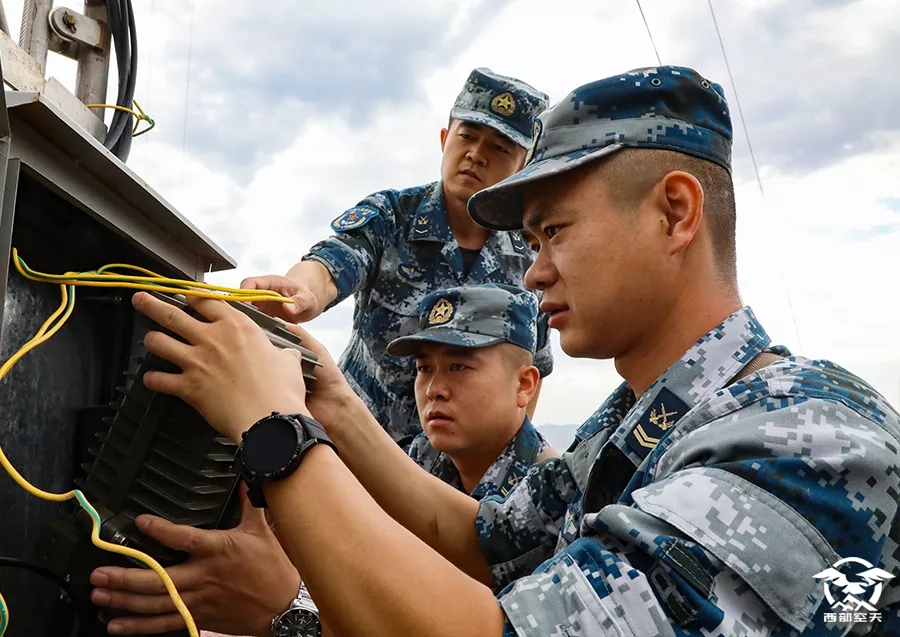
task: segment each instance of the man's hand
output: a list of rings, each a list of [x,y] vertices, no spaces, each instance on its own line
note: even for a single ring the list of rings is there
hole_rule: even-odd
[[[285,328],[302,338],[302,346],[316,354],[320,365],[315,372],[316,379],[311,387],[313,391],[306,397],[306,406],[312,415],[328,431],[330,425],[347,414],[351,408],[369,410],[349,385],[343,373],[326,348],[314,338],[303,327],[288,324]]]
[[[300,577],[267,524],[263,510],[251,507],[243,493],[242,498],[243,511],[240,525],[228,531],[203,530],[174,524],[153,516],[140,516],[137,522],[143,532],[167,546],[191,554],[188,562],[166,569],[199,627],[208,630],[239,635],[270,635],[271,620],[287,608],[299,591]],[[93,571],[90,582],[95,586],[91,599],[96,605],[128,610],[153,616],[114,619],[108,625],[111,634],[155,634],[184,627],[184,621],[175,609],[158,575],[150,570],[102,567]]]
[[[243,289],[270,290],[293,300],[293,303],[264,302],[255,302],[254,305],[261,311],[269,315],[291,323],[295,323],[307,321],[319,315],[324,308],[319,308],[319,302],[314,293],[308,285],[300,283],[283,276],[269,275],[244,279],[239,286]]]
[[[308,413],[305,406],[305,386],[302,373],[300,352],[292,350],[281,350],[270,344],[264,332],[249,318],[223,301],[189,297],[188,302],[195,310],[208,319],[209,323],[195,319],[180,309],[142,292],[133,296],[133,306],[166,329],[182,337],[186,343],[160,332],[150,331],[143,340],[148,351],[175,364],[183,371],[179,374],[152,371],[145,374],[143,381],[149,390],[177,396],[198,410],[211,426],[239,443],[242,433],[261,418],[276,410],[286,413]]]
[[[245,279],[241,284],[242,289],[270,290],[292,299],[293,303],[262,302],[254,304],[263,312],[291,323],[305,322],[314,319],[326,309],[338,296],[338,288],[330,271],[320,262],[314,259],[303,260],[292,267],[285,276],[270,275]]]

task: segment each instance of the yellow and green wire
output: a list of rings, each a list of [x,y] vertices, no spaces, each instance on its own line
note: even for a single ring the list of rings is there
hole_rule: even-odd
[[[44,323],[35,335],[0,367],[0,381],[24,355],[53,337],[70,317],[74,308],[76,286],[126,288],[241,302],[270,301],[286,303],[292,300],[267,290],[247,290],[217,286],[198,282],[164,277],[144,268],[127,264],[109,264],[90,272],[69,272],[60,276],[38,272],[29,268],[14,247],[12,254],[14,265],[22,276],[30,280],[60,285],[61,305]],[[92,520],[91,542],[99,548],[136,559],[155,571],[163,582],[178,611],[184,619],[191,637],[199,637],[197,627],[171,579],[160,564],[144,553],[131,548],[107,542],[99,538],[101,523],[100,516],[81,491],[76,489],[62,494],[46,492],[32,485],[14,468],[0,446],[0,463],[15,482],[29,493],[44,500],[59,502],[75,499]],[[11,614],[1,593],[0,594],[0,637],[4,636]],[[123,270],[140,273],[140,276],[116,273],[112,270]]]

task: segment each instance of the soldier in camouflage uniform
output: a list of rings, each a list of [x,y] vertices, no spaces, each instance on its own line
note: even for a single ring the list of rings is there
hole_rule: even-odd
[[[672,192],[647,189],[663,212],[652,219],[665,227],[661,242],[697,241],[713,254],[714,272],[728,283],[707,305],[684,310],[702,313],[717,305],[733,311],[653,375],[631,374],[582,427],[567,455],[539,466],[506,502],[484,501],[477,520],[480,545],[491,567],[511,634],[738,635],[825,635],[892,633],[898,628],[890,610],[856,623],[835,621],[817,575],[842,558],[856,557],[897,576],[898,565],[898,445],[900,417],[872,387],[832,362],[800,358],[773,344],[749,307],[739,307],[732,248],[723,250],[716,233],[733,236],[733,194],[715,190],[722,180],[730,182],[731,124],[722,88],[688,68],[664,67],[636,71],[583,86],[541,117],[528,166],[521,172],[470,200],[472,217],[490,228],[522,228],[541,252],[525,280],[544,293],[543,307],[560,333],[563,350],[577,356],[597,345],[580,341],[574,276],[567,277],[568,292],[559,284],[567,257],[563,242],[577,243],[572,214],[550,210],[557,197],[574,198],[592,174],[612,180],[645,166],[652,175],[655,162]],[[689,217],[690,195],[676,191],[683,177],[666,174],[670,167],[693,172],[706,225]],[[613,342],[618,370],[634,364],[627,345]],[[609,182],[607,206],[628,198],[627,188]],[[886,610],[900,601],[900,589],[891,586],[881,597]],[[594,330],[609,324],[618,309],[594,316]],[[549,197],[533,196],[535,183],[552,190]],[[664,275],[649,285],[659,298]],[[677,318],[671,317],[664,329],[679,329]],[[628,250],[650,249],[636,239]],[[548,533],[547,516],[558,522]]]
[[[418,413],[424,431],[415,438],[409,450],[410,457],[431,474],[478,500],[490,495],[505,496],[536,462],[556,454],[531,422],[525,410],[538,381],[538,371],[531,365],[536,346],[538,307],[535,295],[518,288],[486,284],[438,291],[425,296],[419,307],[419,332],[391,341],[386,350],[395,357],[415,357],[417,372],[415,390]]]
[[[294,305],[260,304],[261,309],[292,322],[307,321],[352,295],[355,301],[353,333],[339,363],[349,382],[393,438],[405,448],[420,430],[413,392],[414,366],[385,352],[386,345],[393,339],[410,333],[416,328],[418,304],[427,293],[444,288],[482,283],[499,283],[519,286],[533,258],[518,232],[493,232],[474,224],[465,210],[469,196],[520,169],[530,143],[534,117],[547,107],[547,95],[519,80],[481,68],[472,70],[451,111],[449,127],[440,134],[443,153],[440,181],[401,190],[385,190],[368,196],[332,222],[333,236],[315,244],[286,277],[266,276],[243,281],[242,287],[272,289],[295,299]],[[552,357],[545,327],[535,363],[543,378],[552,371]]]
[[[656,66],[583,85],[541,116],[532,155],[524,171],[471,198],[472,218],[496,229],[524,227],[529,243],[539,251],[525,282],[543,292],[542,306],[568,355],[612,359],[625,381],[584,425],[567,453],[535,465],[504,501],[495,496],[476,502],[416,468],[378,426],[310,335],[303,336],[324,360],[316,390],[307,396],[296,363],[266,344],[263,333],[220,356],[216,341],[232,343],[249,330],[241,314],[202,300],[214,323],[202,324],[185,317],[169,324],[192,344],[186,349],[153,338],[150,350],[175,351],[184,373],[158,385],[188,399],[221,431],[237,442],[251,425],[248,411],[308,410],[326,426],[342,457],[323,444],[315,446],[292,475],[265,488],[286,552],[301,572],[328,626],[346,635],[703,637],[900,635],[900,515],[900,416],[868,383],[832,362],[795,356],[773,342],[737,291],[730,118],[723,90],[690,68]],[[140,294],[136,306],[155,319],[170,315],[169,306]],[[255,378],[276,367],[281,381],[264,390]]]

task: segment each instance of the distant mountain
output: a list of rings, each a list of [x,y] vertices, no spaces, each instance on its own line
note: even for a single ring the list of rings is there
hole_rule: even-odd
[[[575,432],[577,431],[579,425],[552,425],[539,425],[535,427],[547,438],[550,443],[557,451],[562,452],[566,450],[574,439]]]

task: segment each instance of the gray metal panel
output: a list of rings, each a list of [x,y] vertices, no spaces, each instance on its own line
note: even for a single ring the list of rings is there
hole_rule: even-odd
[[[13,226],[14,222],[16,198],[20,166],[20,162],[16,160],[7,162],[4,157],[2,161],[2,170],[4,174],[4,182],[0,182],[0,206],[0,255],[11,255]],[[8,277],[11,266],[11,258],[0,260],[0,345],[3,344],[3,323],[8,284]]]
[[[0,255],[11,255],[11,247],[13,223],[15,207],[15,196],[19,170],[19,161],[8,161],[10,146],[10,129],[4,90],[0,92]],[[3,316],[6,294],[8,270],[11,261],[7,258],[0,262],[0,342],[2,342],[2,334]],[[4,85],[0,79],[0,88]]]
[[[76,125],[52,102],[40,94],[11,91],[6,94],[12,138],[10,157],[20,159],[24,168],[37,177],[47,186],[108,227],[140,244],[148,252],[190,277],[200,280],[205,272],[235,268],[236,262],[185,218],[123,163],[86,132]]]

